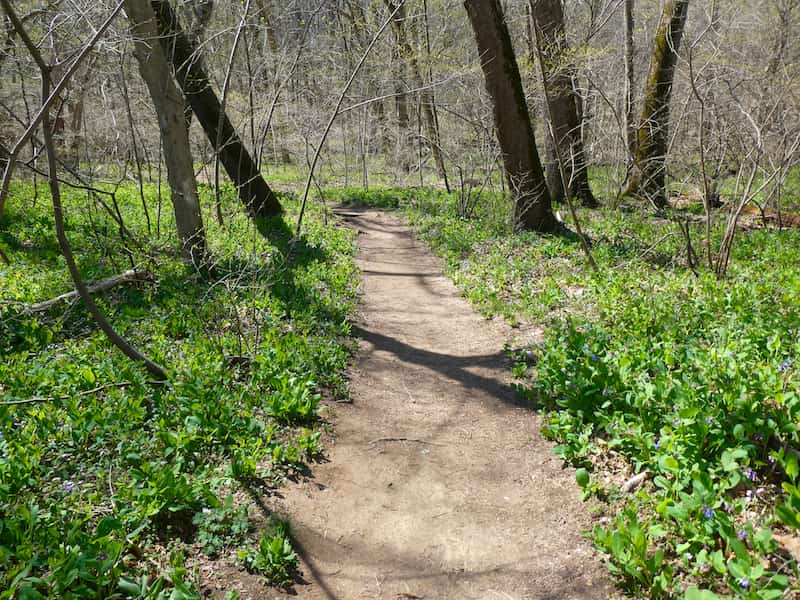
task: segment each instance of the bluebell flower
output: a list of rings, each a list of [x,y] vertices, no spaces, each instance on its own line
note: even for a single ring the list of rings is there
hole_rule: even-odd
[[[740,587],[745,590],[750,588],[750,582],[748,578],[740,578],[738,582]]]
[[[710,519],[714,517],[714,513],[713,509],[709,507],[705,507],[703,510],[703,514],[706,519]]]

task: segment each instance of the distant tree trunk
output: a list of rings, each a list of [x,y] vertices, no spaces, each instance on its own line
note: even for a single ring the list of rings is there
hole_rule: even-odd
[[[586,160],[581,131],[581,116],[579,112],[579,96],[574,85],[576,76],[575,69],[566,62],[568,46],[566,38],[562,0],[529,0],[536,30],[540,53],[544,58],[543,71],[549,99],[548,113],[552,119],[550,126],[566,167],[571,167],[566,175],[572,189],[572,196],[589,208],[599,205],[590,190]],[[549,143],[546,167],[546,178],[552,200],[561,201],[565,198],[555,147]]]
[[[667,148],[669,121],[669,106],[678,52],[688,13],[689,0],[665,0],[662,16],[655,36],[653,54],[644,92],[642,111],[637,134],[637,149],[635,163],[624,195],[638,196],[648,200],[657,208],[663,208],[667,205],[665,185]]]
[[[625,48],[624,53],[625,75],[625,95],[624,104],[626,141],[628,154],[627,165],[627,176],[630,176],[636,154],[637,142],[637,129],[635,121],[635,110],[634,93],[635,85],[634,62],[634,8],[635,0],[624,0],[624,26]]]
[[[770,79],[777,74],[780,66],[784,64],[786,51],[791,37],[791,32],[793,21],[793,13],[798,4],[796,0],[789,0],[787,1],[774,1],[774,3],[778,18],[777,34],[771,58],[767,67],[767,75]]]
[[[486,89],[493,102],[495,123],[509,187],[515,198],[515,225],[525,229],[539,231],[554,231],[557,227],[557,222],[551,208],[549,195],[538,153],[518,66],[500,0],[465,0],[465,5],[476,38],[477,48],[485,78]]]
[[[260,218],[279,215],[283,211],[275,195],[261,175],[256,164],[235,130],[229,118],[225,114],[206,74],[198,52],[180,26],[175,13],[167,0],[151,0],[158,24],[162,48],[171,61],[178,82],[204,130],[209,141],[219,155],[221,162],[237,189],[237,193],[251,217]],[[217,131],[221,122],[222,130]]]
[[[420,102],[423,124],[433,158],[440,176],[449,192],[449,183],[441,145],[435,110],[435,98],[432,90],[422,90],[420,94]],[[415,86],[421,89],[425,84],[425,78],[416,53],[409,41],[404,18],[394,18],[391,23],[395,35],[395,39],[401,56],[409,65]],[[392,12],[397,6],[397,0],[384,0],[388,9]],[[401,12],[405,13],[401,7]]]
[[[213,14],[214,0],[189,0],[183,5],[190,10],[189,24],[187,32],[189,40],[196,47],[200,47],[204,33]],[[191,126],[193,118],[193,111],[189,100],[184,98],[184,109],[187,126]]]
[[[188,130],[184,116],[184,100],[172,79],[168,61],[157,41],[159,35],[152,8],[148,0],[125,0],[125,11],[130,22],[135,44],[135,54],[141,75],[147,86],[156,110],[164,152],[171,195],[182,256],[188,263],[200,266],[204,264],[206,256],[206,243],[189,142]]]
[[[410,171],[411,165],[409,157],[410,147],[409,141],[411,137],[408,94],[406,92],[406,65],[400,50],[400,41],[397,36],[397,29],[393,28],[395,36],[395,46],[392,53],[392,58],[395,70],[395,79],[394,83],[395,93],[395,104],[397,120],[397,149],[402,171],[406,173]],[[403,5],[394,17],[395,20],[401,21],[405,20],[405,6]]]

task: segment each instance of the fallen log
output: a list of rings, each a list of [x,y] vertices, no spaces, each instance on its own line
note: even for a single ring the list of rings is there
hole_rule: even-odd
[[[138,282],[154,282],[156,279],[154,274],[145,270],[134,270],[125,271],[121,274],[94,282],[87,285],[88,290],[91,294],[102,293],[120,285]],[[73,290],[48,300],[27,306],[23,312],[28,313],[34,313],[43,312],[62,302],[78,299],[78,292]]]

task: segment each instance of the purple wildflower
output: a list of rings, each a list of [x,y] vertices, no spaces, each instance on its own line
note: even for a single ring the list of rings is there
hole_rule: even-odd
[[[660,440],[656,440],[654,444],[654,448],[657,450],[659,449],[661,444]]]
[[[677,427],[680,426],[681,423],[680,419],[676,418],[672,421],[672,422],[673,427]]]
[[[62,484],[62,488],[65,492],[69,493],[72,493],[75,489],[75,484],[73,481],[67,480]]]
[[[748,537],[748,532],[744,530],[740,530],[738,533],[737,538],[741,541],[745,541]]]
[[[746,478],[751,481],[756,481],[757,479],[757,474],[754,470],[750,469],[746,469],[745,474]]]
[[[706,562],[702,562],[700,566],[700,570],[704,572],[709,570],[710,569],[710,565]]]
[[[714,421],[714,419],[713,418],[709,416],[708,418],[707,416],[705,420],[708,425],[711,425]]]
[[[750,588],[750,582],[748,578],[743,578],[739,579],[738,583],[741,588],[746,590]]]
[[[714,517],[714,513],[713,509],[709,507],[705,507],[703,510],[703,514],[706,519],[710,519]]]
[[[784,373],[790,368],[792,364],[792,360],[791,359],[787,359],[782,362],[778,368],[779,373]]]
[[[687,561],[689,561],[693,560],[694,557],[692,553],[688,551],[686,552],[685,552],[684,556]]]

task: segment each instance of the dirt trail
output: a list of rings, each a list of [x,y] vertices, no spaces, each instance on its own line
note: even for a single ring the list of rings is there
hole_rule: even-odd
[[[538,433],[538,416],[520,405],[508,384],[508,368],[502,349],[510,331],[475,314],[441,272],[439,263],[396,217],[377,211],[346,211],[344,218],[359,230],[360,262],[364,277],[358,332],[362,346],[351,374],[353,405],[338,405],[335,410],[336,439],[329,452],[329,462],[314,467],[313,479],[289,485],[276,508],[290,515],[307,584],[295,587],[300,599],[526,599],[607,598],[609,590],[601,565],[579,532],[589,524],[571,471],[565,471]]]

